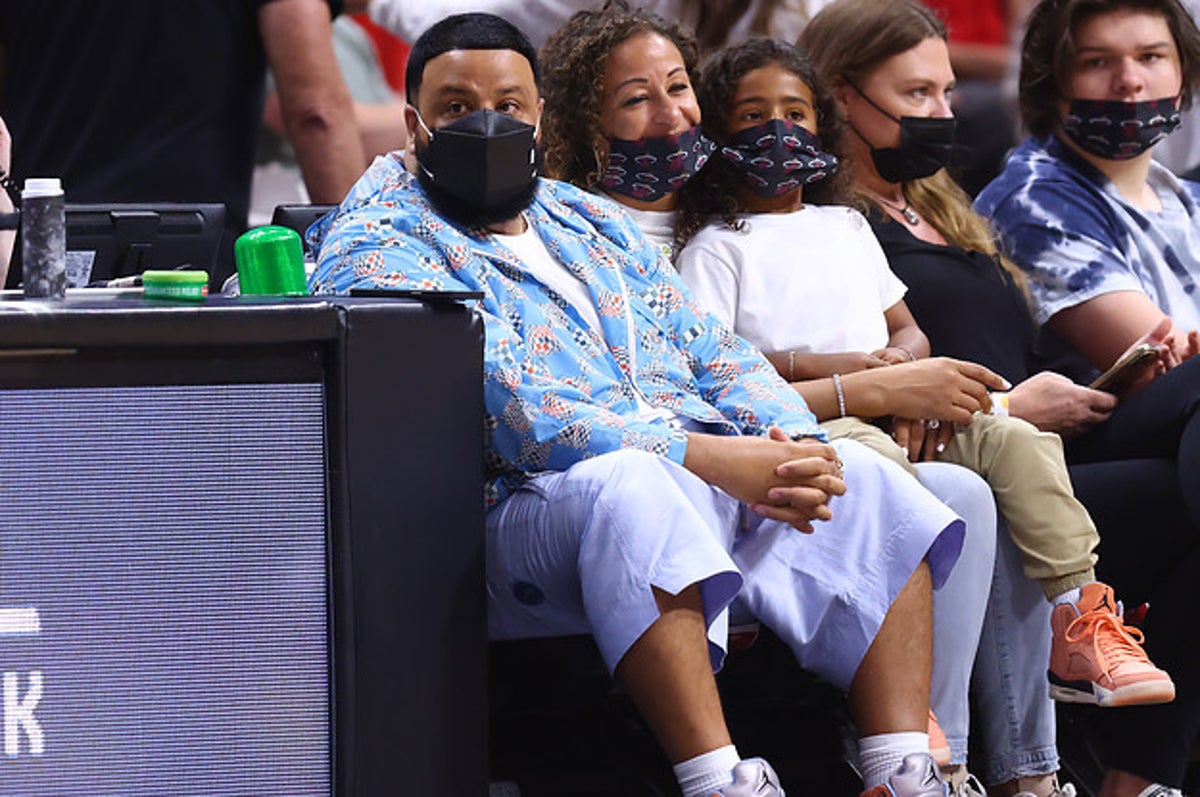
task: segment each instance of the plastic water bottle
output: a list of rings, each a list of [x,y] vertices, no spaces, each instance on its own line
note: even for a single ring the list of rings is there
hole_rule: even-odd
[[[25,298],[60,299],[65,298],[66,276],[66,242],[64,196],[60,178],[27,178],[22,194],[21,220],[22,242],[22,259],[24,294]]]

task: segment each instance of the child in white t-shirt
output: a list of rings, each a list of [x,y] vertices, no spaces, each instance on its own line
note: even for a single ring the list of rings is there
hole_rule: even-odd
[[[976,413],[969,425],[959,427],[945,419],[886,419],[885,427],[848,415],[842,375],[928,357],[929,344],[902,300],[906,287],[895,277],[864,216],[846,206],[805,204],[804,192],[836,195],[836,159],[821,151],[817,124],[837,123],[832,99],[805,56],[790,44],[753,39],[724,51],[706,65],[699,92],[706,133],[719,144],[719,151],[685,190],[680,216],[681,230],[691,236],[676,264],[700,302],[765,352],[782,376],[805,393],[816,379],[831,379],[834,413],[821,421],[831,436],[854,438],[910,469],[918,458],[934,458],[967,466],[989,481],[1030,578],[1038,580],[1050,601],[1071,600],[1094,578],[1098,534],[1084,507],[1074,498],[1058,435],[1043,432],[994,406],[995,414]],[[1131,650],[1122,679],[1081,679],[1060,665],[1071,642],[1062,628],[1054,628],[1051,680],[1054,697],[1109,706],[1171,701],[1174,683],[1141,652],[1139,632],[1125,628],[1114,608],[1112,620],[1119,641]],[[816,411],[822,402],[808,401]]]

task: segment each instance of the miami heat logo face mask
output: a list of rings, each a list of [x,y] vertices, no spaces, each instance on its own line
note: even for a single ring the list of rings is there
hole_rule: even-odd
[[[779,119],[773,119],[763,124],[740,131],[719,152],[742,176],[747,186],[760,195],[767,198],[780,196],[802,186],[815,183],[825,179],[837,170],[837,158],[819,150],[820,140],[805,128]]]
[[[646,202],[653,202],[678,190],[703,167],[715,148],[714,144],[701,133],[698,125],[682,133],[666,137],[635,140],[609,139],[610,153],[607,167],[599,185],[607,192]]]
[[[1102,158],[1114,160],[1124,160],[1136,157],[1152,147],[1180,125],[1179,100],[1178,96],[1137,102],[1074,99],[1070,102],[1067,115],[1063,122],[1063,130],[1067,137],[1085,151]]]

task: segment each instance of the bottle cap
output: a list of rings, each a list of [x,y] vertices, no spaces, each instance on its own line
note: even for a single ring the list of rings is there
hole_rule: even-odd
[[[207,297],[209,276],[206,271],[194,270],[173,271],[169,270],[147,270],[141,275],[145,298],[175,299],[190,301],[202,301]]]
[[[22,198],[28,198],[52,196],[59,196],[63,195],[63,191],[60,178],[31,178],[26,179],[22,193]]]
[[[290,228],[273,225],[268,225],[245,232],[235,241],[234,250],[241,295],[270,295],[303,296],[308,294],[301,241],[298,233]]]

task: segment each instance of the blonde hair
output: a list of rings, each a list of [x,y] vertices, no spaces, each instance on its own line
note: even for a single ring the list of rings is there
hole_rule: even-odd
[[[859,85],[886,60],[909,50],[932,37],[947,39],[946,27],[930,9],[914,0],[836,0],[813,17],[800,36],[799,43],[811,56],[828,81],[834,84],[845,82]],[[988,221],[972,210],[970,197],[942,168],[931,177],[903,182],[902,187],[908,202],[953,246],[991,256],[999,255],[995,233]],[[1001,265],[1023,288],[1025,279],[1019,270],[1001,255]],[[856,204],[865,209],[877,203],[855,187]],[[845,125],[843,135],[847,135],[851,129]],[[853,168],[853,164],[843,163],[843,167]]]

